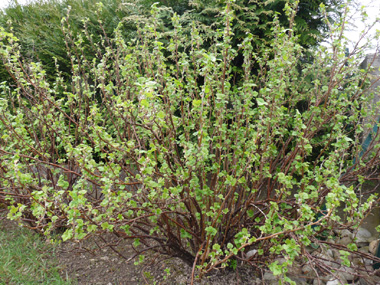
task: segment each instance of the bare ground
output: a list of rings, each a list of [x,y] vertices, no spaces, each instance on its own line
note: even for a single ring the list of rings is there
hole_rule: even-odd
[[[170,259],[152,254],[148,256],[143,264],[138,266],[134,266],[134,260],[126,261],[135,254],[126,240],[119,243],[114,235],[108,235],[102,240],[98,237],[92,237],[79,243],[69,242],[65,242],[57,246],[51,257],[56,259],[60,268],[62,277],[67,277],[74,281],[74,284],[107,284],[105,285],[121,284],[190,284],[191,272],[191,268],[186,264],[180,260],[175,258]],[[210,275],[195,283],[198,284],[229,284],[279,284],[278,280],[264,281],[259,276],[264,273],[254,272],[253,267],[245,266],[238,266],[236,270],[226,269],[215,271]],[[14,231],[17,227],[17,223],[7,220],[0,220],[0,230],[10,230]],[[380,277],[373,275],[364,283],[357,280],[351,284],[380,284]],[[296,284],[317,284],[313,277],[300,276]],[[108,247],[112,244],[112,248]],[[327,284],[323,282],[319,284]],[[168,268],[170,273],[167,273]]]
[[[62,274],[76,278],[79,284],[167,284],[190,284],[191,268],[179,259],[175,258],[167,258],[161,257],[151,254],[143,265],[135,266],[133,260],[127,262],[127,260],[116,253],[109,248],[102,248],[105,243],[97,238],[92,238],[81,243],[76,244],[67,242],[62,244],[57,252],[57,257],[62,270]],[[201,282],[195,282],[198,284],[261,284],[256,277],[254,272],[250,269],[246,267],[233,271],[228,269],[217,271],[213,274],[205,277]],[[113,247],[127,258],[135,253],[124,244]],[[108,242],[113,243],[112,237],[108,237]],[[165,270],[169,269],[169,275]]]
[[[56,246],[54,252],[51,252],[51,256],[58,264],[63,278],[74,280],[74,284],[139,284],[190,284],[191,268],[179,259],[160,257],[151,253],[142,265],[134,266],[134,260],[126,261],[135,254],[125,240],[123,243],[118,243],[114,236],[110,235],[101,240],[99,237],[92,237],[79,243],[71,242],[64,242]],[[256,277],[252,271],[247,268],[243,269],[239,269],[234,271],[228,270],[217,271],[196,284],[262,284],[255,282]],[[11,231],[17,233],[17,223],[6,219],[3,211],[0,215],[0,230]],[[169,267],[169,274],[166,272]],[[112,245],[113,250],[108,245]],[[3,244],[7,241],[1,241]],[[124,258],[119,255],[122,254]]]

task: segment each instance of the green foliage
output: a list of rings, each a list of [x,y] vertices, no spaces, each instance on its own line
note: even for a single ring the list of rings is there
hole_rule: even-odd
[[[143,262],[145,251],[150,250],[180,258],[200,271],[200,275],[223,266],[250,248],[256,248],[261,259],[277,274],[286,274],[288,268],[315,236],[334,227],[356,225],[371,207],[373,196],[367,201],[361,200],[350,184],[366,175],[368,168],[379,166],[378,143],[376,138],[366,154],[359,158],[362,128],[357,124],[367,115],[366,98],[359,87],[364,77],[357,67],[362,54],[359,49],[346,56],[339,26],[332,26],[331,34],[337,38],[332,49],[322,48],[311,50],[313,61],[306,63],[299,62],[305,52],[294,32],[295,6],[285,6],[290,27],[283,27],[275,17],[268,45],[256,46],[252,34],[247,35],[239,47],[243,56],[243,72],[240,80],[234,84],[232,62],[239,55],[233,44],[233,9],[230,1],[223,15],[224,29],[208,28],[205,34],[193,23],[189,34],[182,26],[178,15],[172,15],[172,29],[162,32],[162,9],[153,6],[151,18],[138,26],[138,37],[128,42],[124,40],[122,23],[107,40],[95,43],[86,31],[75,36],[65,18],[63,28],[67,47],[70,53],[82,52],[91,42],[93,49],[105,51],[91,60],[84,56],[72,57],[70,80],[73,86],[68,90],[60,73],[55,73],[55,83],[48,82],[43,65],[33,62],[29,63],[20,61],[20,46],[14,35],[2,29],[0,33],[0,54],[5,65],[17,81],[17,88],[11,88],[5,83],[1,84],[0,118],[0,187],[6,191],[1,195],[10,207],[9,218],[28,221],[47,236],[56,228],[65,228],[62,239],[82,239],[91,235],[101,235],[107,232],[128,240],[133,239],[133,247],[138,255],[136,264]],[[286,262],[280,265],[270,261],[278,255],[285,257]],[[338,216],[338,207],[343,208],[347,216]],[[298,102],[306,102],[301,109]]]
[[[254,34],[255,43],[269,43],[272,36],[272,31],[273,21],[277,18],[282,26],[289,26],[289,20],[288,16],[284,10],[288,2],[283,0],[271,0],[267,1],[249,0],[235,0],[229,4],[234,11],[232,23],[232,36],[234,45],[236,46],[243,41],[248,33]],[[324,39],[328,28],[325,19],[326,15],[331,22],[338,18],[343,12],[343,0],[302,0],[298,2],[297,11],[294,20],[295,27],[293,30],[299,37],[299,42],[302,46],[307,47],[313,46]],[[129,2],[147,9],[156,2],[163,6],[171,7],[177,14],[182,15],[182,21],[190,23],[195,20],[200,26],[212,27],[215,29],[220,28],[223,23],[223,15],[227,1],[213,0],[188,0],[174,1],[134,0],[130,0]],[[322,13],[319,9],[322,4],[325,8],[327,13]]]
[[[222,16],[225,5],[224,1],[172,0],[130,0],[126,2],[119,0],[106,1],[92,0],[87,1],[75,0],[42,0],[34,1],[26,5],[21,5],[13,0],[5,10],[0,12],[0,26],[11,28],[15,36],[20,40],[22,57],[27,61],[40,61],[46,71],[49,82],[53,82],[57,64],[66,80],[71,72],[71,56],[86,56],[89,62],[104,50],[99,50],[93,44],[106,40],[105,35],[111,35],[120,21],[124,21],[123,36],[126,41],[136,35],[136,21],[147,18],[150,14],[151,5],[157,2],[159,5],[168,7],[181,16],[181,21],[184,26],[189,25],[195,20],[204,32],[211,26],[213,29],[222,28],[223,24]],[[231,3],[234,13],[232,29],[232,41],[235,49],[242,42],[248,33],[252,33],[256,44],[269,43],[272,35],[271,28],[276,15],[283,26],[288,26],[288,18],[283,11],[286,1],[255,1],[239,0]],[[324,0],[300,1],[298,8],[298,12],[294,20],[297,26],[294,30],[300,38],[301,46],[313,46],[324,37],[321,37],[327,26],[323,20],[324,14],[319,12],[318,8],[321,3],[325,5],[330,17],[338,15],[342,11],[340,7],[341,0],[328,1]],[[93,43],[84,40],[82,53],[68,53],[62,31],[61,19],[70,12],[69,22],[71,35],[65,40],[70,42],[85,27],[92,36]],[[170,15],[165,11],[161,16],[164,20],[163,24],[169,29],[172,29]],[[1,65],[0,72],[0,78],[7,81],[11,80],[7,70]],[[241,68],[242,58],[235,58],[235,65]]]
[[[57,63],[61,71],[65,78],[70,77],[72,64],[71,57],[85,56],[90,61],[96,56],[98,51],[95,44],[104,40],[106,35],[112,35],[112,33],[122,19],[127,15],[121,0],[102,1],[96,0],[83,1],[79,0],[37,0],[25,5],[21,5],[16,1],[11,1],[8,7],[0,12],[0,26],[12,30],[13,34],[20,40],[22,58],[26,61],[41,62],[47,74],[47,78],[50,82],[54,81],[54,77]],[[94,43],[84,42],[87,48],[84,48],[81,53],[76,53],[72,50],[68,52],[66,42],[71,43],[77,36],[85,27],[93,42]],[[70,34],[66,34],[67,38],[64,37],[61,20],[68,15],[70,14],[69,22],[65,24],[70,26]],[[125,26],[124,37],[133,36],[135,30],[135,26],[131,24]],[[8,72],[2,67],[0,71],[1,82],[9,78]]]
[[[230,3],[233,13],[231,19],[231,45],[237,52],[231,65],[234,75],[231,79],[234,82],[238,82],[243,71],[242,65],[244,61],[240,46],[249,33],[253,36],[252,41],[257,52],[266,49],[262,46],[267,46],[271,44],[273,35],[272,27],[278,21],[282,26],[291,28],[291,32],[295,34],[298,38],[298,43],[302,46],[308,48],[315,46],[326,39],[326,33],[329,29],[328,26],[341,16],[344,11],[344,0],[303,0],[290,2],[296,6],[297,12],[292,20],[292,24],[290,26],[288,9],[289,11],[288,1],[280,0],[271,0],[267,1],[255,0],[235,0]],[[152,4],[157,3],[162,6],[166,6],[173,9],[176,13],[180,15],[180,21],[185,33],[190,33],[192,23],[195,22],[200,32],[204,34],[204,45],[208,47],[209,41],[213,39],[214,34],[210,31],[220,30],[224,28],[224,12],[227,1],[213,0],[193,0],[171,1],[140,0],[131,0],[127,2],[144,7],[138,11],[147,11]],[[163,21],[163,25],[168,29],[172,29],[171,20],[166,13],[162,13],[161,17]],[[305,52],[302,60],[306,60],[311,57],[311,54]],[[320,6],[324,6],[324,11],[321,13]],[[254,66],[254,69],[260,69],[260,66]]]

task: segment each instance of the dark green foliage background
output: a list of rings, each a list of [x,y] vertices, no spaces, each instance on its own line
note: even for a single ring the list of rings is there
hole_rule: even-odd
[[[87,29],[94,37],[95,43],[104,39],[104,34],[112,36],[114,30],[121,21],[123,22],[123,34],[126,40],[130,40],[136,36],[136,24],[147,18],[150,13],[151,5],[158,2],[160,6],[167,6],[180,15],[185,28],[189,28],[192,21],[196,21],[199,25],[212,26],[215,30],[223,26],[221,14],[225,6],[222,1],[214,0],[131,0],[127,1],[117,0],[66,0],[62,1],[52,0],[39,0],[27,5],[21,5],[16,1],[11,2],[9,7],[0,12],[0,25],[7,29],[11,29],[20,42],[22,55],[26,61],[40,61],[46,71],[49,82],[53,82],[56,69],[54,59],[55,58],[66,80],[71,72],[71,65],[64,39],[61,20],[70,10],[69,25],[74,37],[84,26],[84,20],[88,19]],[[257,1],[239,0],[232,5],[235,12],[235,17],[232,27],[233,35],[233,45],[237,48],[248,33],[252,33],[258,46],[268,44],[272,35],[271,29],[275,14],[279,17],[280,23],[284,26],[288,26],[288,20],[283,11],[286,1],[282,0]],[[340,6],[344,0],[302,0],[299,5],[299,9],[295,19],[301,45],[308,47],[318,44],[323,38],[326,27],[323,21],[323,16],[319,11],[319,5],[324,4],[332,20],[342,12]],[[0,81],[12,80],[2,64],[0,68]],[[164,29],[171,29],[171,18],[163,13]],[[90,61],[97,55],[93,50],[84,48],[86,57]],[[241,71],[242,55],[235,60],[234,65]],[[103,3],[101,12],[97,12],[98,8],[97,3]],[[100,21],[105,31],[98,25]],[[87,42],[87,47],[92,46]]]

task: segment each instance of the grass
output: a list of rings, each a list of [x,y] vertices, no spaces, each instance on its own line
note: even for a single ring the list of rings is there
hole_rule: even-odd
[[[59,275],[59,271],[54,252],[54,246],[45,242],[43,238],[29,230],[25,228],[18,227],[7,221],[0,221],[0,284],[74,284]]]

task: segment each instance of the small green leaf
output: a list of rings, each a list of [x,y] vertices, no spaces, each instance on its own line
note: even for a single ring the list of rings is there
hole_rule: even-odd
[[[211,236],[215,236],[217,232],[218,231],[214,228],[210,226],[205,229],[207,233]]]
[[[357,245],[353,243],[351,243],[347,245],[347,248],[352,251],[357,251]]]
[[[65,241],[71,239],[73,235],[73,231],[72,229],[68,229],[63,233],[62,238],[62,240]]]
[[[193,105],[194,107],[198,107],[202,104],[202,100],[193,100]]]
[[[148,108],[149,106],[149,104],[147,100],[146,99],[142,99],[140,102],[140,104],[144,107]]]
[[[258,106],[268,105],[268,103],[266,103],[262,98],[258,98],[256,99],[257,101]]]

